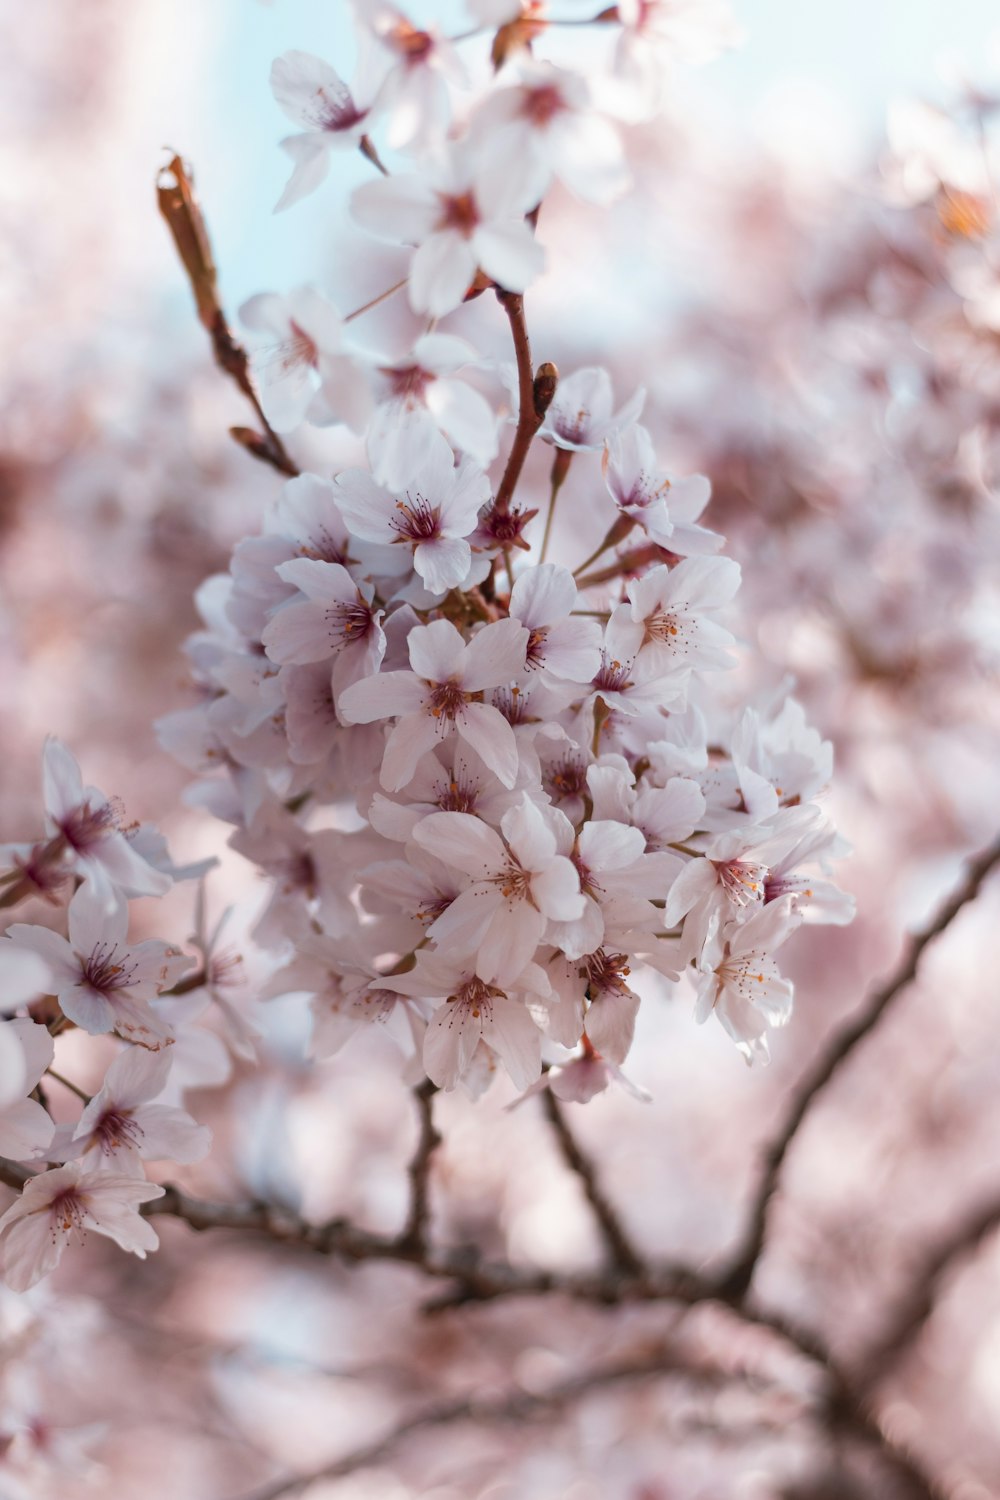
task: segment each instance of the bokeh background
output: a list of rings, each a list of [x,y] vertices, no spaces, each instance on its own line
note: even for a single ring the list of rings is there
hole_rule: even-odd
[[[777,1125],[788,1088],[958,876],[964,855],[995,837],[1000,816],[998,649],[1000,375],[993,197],[974,235],[949,219],[942,146],[929,189],[914,187],[922,148],[891,106],[904,98],[936,101],[990,158],[993,113],[962,111],[963,86],[1000,93],[1000,53],[987,0],[807,6],[757,0],[743,8],[746,47],[683,77],[666,117],[636,131],[637,187],[609,219],[559,199],[545,225],[552,267],[532,304],[533,344],[565,366],[605,362],[623,394],[642,379],[673,443],[671,468],[709,473],[716,493],[708,518],[744,566],[744,682],[764,695],[787,679],[838,753],[829,808],[855,849],[841,876],[859,900],[856,924],[795,939],[798,1012],[767,1070],[747,1071],[719,1030],[693,1028],[688,995],[649,994],[631,1074],[655,1096],[648,1106],[611,1093],[572,1116],[641,1245],[709,1267],[735,1239],[763,1145]],[[266,87],[271,58],[292,46],[318,52],[349,74],[353,49],[346,5],[315,0],[93,0],[0,6],[0,698],[0,812],[4,838],[31,837],[38,823],[38,751],[48,731],[68,740],[90,779],[169,832],[177,856],[222,855],[209,895],[217,911],[236,898],[232,942],[239,944],[260,894],[218,827],[181,801],[187,774],[157,747],[152,719],[187,702],[182,640],[196,625],[191,593],[255,525],[277,482],[226,437],[245,407],[214,367],[154,201],[155,172],[176,149],[193,164],[230,311],[251,293],[351,276],[342,203],[364,166],[337,162],[339,176],[290,215],[271,216],[286,173],[283,120]],[[467,1308],[428,1320],[414,1274],[394,1266],[341,1267],[164,1224],[164,1251],[144,1266],[93,1244],[30,1298],[3,1300],[3,1432],[44,1411],[47,1440],[0,1461],[0,1494],[227,1500],[340,1452],[432,1397],[536,1386],[671,1325],[664,1308],[617,1314],[563,1304]],[[999,1187],[1000,1057],[994,887],[937,944],[910,989],[811,1116],[791,1159],[758,1292],[857,1361],[903,1292],[924,1251]],[[691,1336],[751,1367],[747,1389],[693,1394],[676,1380],[594,1397],[522,1429],[466,1427],[415,1439],[377,1468],[309,1490],[329,1497],[638,1500],[889,1495],[888,1482],[814,1431],[769,1383],[768,1359],[703,1318]],[[207,1044],[195,1111],[217,1128],[215,1153],[184,1180],[209,1198],[252,1193],[391,1231],[404,1211],[412,1109],[390,1046],[375,1035],[322,1067],[304,1064],[302,1008],[270,1006],[262,1067],[251,1071]],[[949,1276],[925,1329],[879,1386],[881,1410],[956,1500],[1000,1495],[1000,1243],[989,1235]],[[598,1251],[585,1200],[560,1163],[535,1104],[510,1113],[500,1084],[479,1104],[447,1098],[434,1183],[437,1231],[523,1262],[585,1267]],[[302,460],[332,469],[350,444],[337,432],[298,439]],[[151,912],[159,936],[183,939],[191,925],[189,892]],[[475,307],[475,336],[505,359],[504,327]],[[462,15],[421,0],[420,21]],[[254,956],[245,954],[245,1004],[253,1005]]]

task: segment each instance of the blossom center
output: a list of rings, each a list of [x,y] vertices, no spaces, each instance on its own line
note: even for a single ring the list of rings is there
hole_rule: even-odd
[[[438,222],[438,228],[453,230],[466,238],[470,237],[480,222],[480,215],[474,195],[469,191],[458,195],[439,195],[441,200],[441,216]]]
[[[138,1149],[145,1132],[129,1111],[117,1110],[113,1106],[103,1112],[92,1131],[92,1137],[105,1155],[109,1155],[122,1148]]]
[[[543,127],[548,125],[555,116],[566,109],[566,104],[562,94],[558,87],[550,84],[537,87],[526,92],[521,107],[521,112],[534,126]]]
[[[88,958],[82,962],[82,980],[96,991],[106,994],[112,991],[128,987],[135,982],[134,975],[138,966],[135,962],[128,962],[128,950],[123,950],[119,957],[118,944],[97,943]]]
[[[74,1188],[68,1187],[58,1193],[52,1200],[49,1206],[53,1238],[58,1231],[67,1236],[76,1231],[82,1234],[85,1220],[86,1206],[82,1197]]]
[[[435,718],[453,721],[471,697],[456,679],[450,679],[446,682],[430,684],[431,689],[428,705],[429,711]]]
[[[364,639],[370,632],[372,625],[372,613],[367,605],[360,600],[352,604],[338,604],[332,606],[324,613],[330,641],[339,648]]]
[[[762,864],[734,859],[726,862],[713,861],[719,884],[731,902],[741,909],[751,905],[763,904],[767,867]]]
[[[407,493],[406,500],[397,500],[395,503],[397,514],[390,522],[390,527],[398,533],[397,540],[418,543],[438,538],[441,533],[439,511],[420,495],[413,498]]]

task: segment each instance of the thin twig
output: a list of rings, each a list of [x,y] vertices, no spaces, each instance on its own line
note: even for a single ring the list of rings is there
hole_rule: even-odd
[[[544,412],[536,410],[536,394],[531,352],[525,317],[523,296],[497,288],[496,295],[509,320],[517,365],[519,410],[515,435],[494,503],[496,510],[502,513],[506,510],[514,493],[531,442],[542,423]],[[554,380],[547,400],[551,401],[555,388]]]
[[[318,1482],[341,1478],[388,1459],[407,1439],[418,1432],[469,1423],[490,1424],[527,1421],[560,1408],[589,1393],[660,1376],[679,1374],[714,1389],[726,1378],[726,1372],[705,1364],[699,1365],[683,1357],[668,1344],[661,1343],[636,1355],[568,1378],[538,1392],[520,1387],[495,1399],[464,1398],[438,1403],[404,1420],[382,1436],[360,1446],[328,1464],[306,1474],[289,1477],[254,1492],[244,1500],[280,1500]]]
[[[248,355],[232,333],[218,295],[217,274],[206,226],[193,186],[193,179],[180,156],[176,154],[157,177],[157,199],[160,212],[169,228],[194,294],[199,319],[210,336],[217,365],[229,376],[252,405],[263,431],[240,427],[230,429],[231,435],[251,454],[287,476],[294,477],[299,471],[278,435],[269,424],[251,380]]]
[[[794,1091],[783,1126],[767,1151],[763,1173],[751,1206],[747,1231],[730,1269],[722,1279],[727,1293],[735,1299],[745,1294],[751,1282],[765,1245],[770,1207],[776,1192],[784,1160],[810,1107],[857,1045],[872,1031],[892,1001],[913,982],[924,949],[948,928],[959,912],[977,896],[985,879],[1000,861],[1000,841],[996,842],[972,861],[966,877],[928,926],[913,936],[897,970],[870,998],[855,1017],[837,1031],[816,1063]]]
[[[407,1221],[400,1240],[419,1249],[425,1247],[429,1213],[429,1177],[433,1154],[442,1139],[433,1122],[433,1099],[438,1087],[428,1079],[412,1091],[419,1111],[419,1133],[417,1145],[408,1169],[410,1188],[410,1205]]]
[[[645,1268],[644,1260],[632,1243],[615,1210],[605,1195],[598,1181],[595,1166],[577,1142],[552,1091],[546,1088],[542,1093],[543,1104],[567,1166],[580,1180],[585,1195],[600,1228],[612,1266],[629,1275],[641,1275]]]
[[[954,1228],[950,1234],[928,1253],[895,1313],[855,1366],[853,1381],[856,1387],[868,1391],[875,1387],[921,1334],[934,1309],[943,1283],[961,1261],[972,1255],[986,1238],[1000,1228],[1000,1196],[985,1202]]]

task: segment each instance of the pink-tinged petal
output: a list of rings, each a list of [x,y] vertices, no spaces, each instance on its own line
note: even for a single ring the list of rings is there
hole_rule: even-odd
[[[51,737],[46,740],[43,755],[43,793],[46,810],[52,818],[62,820],[79,807],[84,799],[83,785],[79,765],[68,749],[57,739]]]
[[[54,1039],[46,1026],[27,1019],[20,1018],[7,1023],[11,1031],[17,1036],[23,1054],[24,1064],[24,1079],[27,1090],[33,1089],[40,1079],[46,1068],[50,1066],[54,1057]]]
[[[291,174],[274,208],[274,213],[283,212],[316,190],[326,178],[330,160],[328,139],[321,134],[312,132],[284,138],[280,143],[281,148],[291,158],[293,165]]]
[[[459,537],[442,537],[418,544],[414,550],[414,567],[431,593],[442,594],[461,584],[468,572],[471,559],[471,548],[469,542]]]
[[[371,415],[374,402],[369,384],[362,376],[357,362],[348,354],[331,355],[321,351],[317,367],[320,379],[319,397],[328,410],[329,416],[324,415],[316,420],[323,422],[333,421],[344,424],[357,434],[363,433]]]
[[[598,1052],[618,1065],[624,1062],[632,1045],[639,1006],[639,997],[629,990],[623,994],[616,991],[603,993],[592,1004],[587,1012],[586,1023],[587,1033]]]
[[[712,894],[718,883],[718,876],[711,862],[703,857],[690,861],[679,874],[667,896],[664,914],[664,922],[667,927],[673,927],[702,899]]]
[[[510,613],[531,629],[548,626],[567,617],[576,606],[578,593],[572,574],[566,568],[553,564],[543,564],[536,567],[525,569],[515,581],[510,598]]]
[[[411,305],[415,311],[440,317],[459,306],[476,273],[477,259],[469,241],[451,231],[432,234],[415,252],[411,265],[409,291]]]
[[[462,380],[439,379],[432,384],[426,394],[427,408],[443,431],[456,448],[471,455],[482,465],[488,464],[495,456],[498,448],[497,419],[493,409],[485,397]]]
[[[602,635],[598,621],[574,619],[560,622],[549,628],[540,649],[541,660],[546,671],[569,682],[589,683],[600,671]]]
[[[416,626],[410,630],[407,641],[411,666],[417,677],[431,683],[445,683],[457,677],[460,681],[466,652],[465,644],[459,631],[449,620],[439,619],[426,626]]]
[[[510,906],[505,903],[496,908],[480,943],[476,959],[476,972],[486,982],[492,984],[513,982],[534,959],[546,925],[543,914],[526,901],[521,900]]]
[[[497,1053],[518,1090],[526,1088],[539,1077],[541,1069],[541,1033],[525,1006],[518,1001],[508,997],[497,997],[484,1015],[483,1040]]]
[[[334,655],[340,643],[336,637],[332,640],[324,609],[310,600],[287,605],[280,608],[266,625],[261,635],[261,640],[269,659],[280,665],[305,665],[326,659]]]
[[[369,723],[399,715],[412,715],[424,706],[427,695],[425,684],[413,672],[399,671],[382,673],[353,684],[340,695],[337,706],[343,722],[347,724]]]
[[[165,1090],[172,1066],[172,1059],[168,1050],[154,1053],[142,1048],[129,1048],[119,1054],[108,1070],[102,1092],[123,1108],[132,1109],[156,1099]],[[93,1108],[93,1100],[83,1117]]]
[[[44,1153],[51,1144],[55,1130],[54,1123],[42,1106],[32,1099],[26,1098],[8,1106],[0,1112],[0,1155],[16,1161],[27,1161],[36,1159]]]
[[[428,930],[429,935],[450,954],[461,957],[475,953],[501,899],[498,887],[479,885],[461,893],[435,921]]]
[[[396,514],[396,500],[363,469],[350,469],[338,474],[335,481],[337,508],[350,530],[358,537],[368,541],[386,543],[394,540],[395,534],[390,524]]]
[[[478,880],[485,880],[503,870],[508,862],[507,853],[498,834],[480,819],[469,814],[454,812],[436,812],[425,816],[413,831],[414,842],[450,866],[460,870]]]
[[[275,570],[281,579],[297,588],[311,600],[326,604],[331,603],[353,604],[356,600],[358,589],[354,579],[343,565],[312,558],[298,557],[279,565]]]
[[[524,291],[545,267],[545,252],[524,221],[516,220],[508,222],[492,221],[477,228],[472,237],[472,245],[482,269],[505,289],[517,292]]]
[[[52,991],[58,973],[65,978],[79,971],[67,944],[55,934],[28,924],[14,924],[8,931],[7,940],[0,940],[0,1011],[7,1011]],[[33,941],[31,935],[44,934],[39,941]],[[18,933],[28,934],[27,940],[19,940]]]
[[[541,911],[554,921],[575,921],[583,916],[586,905],[586,899],[580,890],[578,872],[570,860],[558,855],[547,867],[532,877],[532,894]]]
[[[24,1292],[52,1271],[60,1260],[69,1237],[65,1234],[53,1232],[50,1214],[44,1210],[12,1223],[3,1237],[3,1280],[13,1292]],[[0,1232],[3,1232],[5,1216],[0,1221]],[[30,1182],[25,1187],[26,1193],[31,1186]],[[31,1213],[30,1208],[25,1208],[24,1213]]]
[[[438,1009],[428,1025],[423,1048],[423,1063],[429,1079],[442,1089],[453,1089],[470,1066],[482,1035],[481,1018],[473,1016],[468,1006],[456,1001],[448,1001]]]
[[[59,990],[58,995],[63,1013],[80,1028],[93,1035],[106,1034],[115,1028],[116,1014],[106,997],[87,986],[77,985],[71,988]]]
[[[512,727],[499,711],[487,705],[476,703],[464,704],[456,717],[455,726],[459,733],[506,788],[513,788],[517,780],[519,761],[517,742]]]
[[[173,1042],[174,1035],[172,1027],[151,1009],[149,1005],[133,999],[123,992],[113,992],[112,1002],[114,1017],[114,1030],[125,1040],[154,1051]]]
[[[645,852],[645,838],[640,830],[612,820],[600,820],[586,823],[580,835],[579,844],[580,857],[584,865],[599,876],[601,871],[622,869],[634,863]]]
[[[411,780],[421,757],[432,749],[441,733],[439,721],[427,713],[406,714],[399,720],[386,740],[380,776],[381,785],[387,792],[399,791]]]
[[[466,649],[461,668],[461,682],[466,691],[473,692],[506,685],[518,676],[524,669],[529,633],[516,619],[505,619],[486,625],[475,634]]]
[[[270,86],[275,100],[288,118],[310,130],[330,129],[353,108],[350,90],[334,69],[321,58],[300,50],[290,50],[273,61],[270,74]]]
[[[367,183],[353,192],[350,205],[352,215],[356,222],[371,233],[392,242],[418,244],[432,234],[441,216],[440,198],[427,182],[415,175],[396,175],[392,177]]]
[[[142,1157],[150,1161],[167,1160],[188,1164],[204,1159],[211,1147],[212,1133],[208,1127],[199,1125],[184,1111],[170,1106],[154,1104],[147,1107],[141,1112],[142,1144]]]
[[[502,832],[523,867],[528,870],[541,870],[556,856],[557,843],[555,833],[538,806],[525,792],[519,802],[505,813],[501,822]]]

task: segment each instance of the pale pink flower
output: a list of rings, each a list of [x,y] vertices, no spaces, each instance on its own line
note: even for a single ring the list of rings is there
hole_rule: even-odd
[[[412,836],[418,845],[471,877],[472,883],[431,926],[429,934],[439,946],[464,955],[478,951],[474,967],[479,977],[489,983],[515,981],[533,959],[550,921],[572,921],[583,915],[584,903],[578,873],[569,859],[558,853],[557,837],[552,825],[567,820],[553,809],[542,810],[526,795],[503,816],[500,833],[466,813],[433,813],[416,826]]]
[[[453,46],[435,29],[423,29],[412,22],[398,7],[383,0],[351,0],[360,31],[361,70],[368,76],[381,77],[375,104],[379,118],[384,117],[387,144],[394,149],[417,147],[443,136],[451,116],[449,83],[461,85],[466,81],[466,72]]]
[[[366,723],[397,716],[398,720],[386,743],[380,781],[387,791],[397,791],[409,782],[422,755],[452,730],[468,742],[504,786],[513,787],[518,773],[518,752],[513,733],[501,713],[476,699],[484,690],[513,680],[523,668],[528,632],[515,620],[502,620],[486,625],[467,643],[452,623],[444,619],[411,629],[407,640],[412,671],[383,672],[345,689],[337,706],[346,723]]]
[[[293,49],[274,60],[269,81],[276,101],[292,122],[304,128],[301,133],[282,139],[281,148],[293,159],[293,172],[274,211],[286,209],[317,188],[327,175],[330,149],[340,147],[356,148],[365,130],[371,99],[366,99],[363,84],[357,102],[352,92],[332,67],[319,57]]]
[[[421,176],[395,176],[367,183],[353,193],[351,204],[354,217],[364,228],[388,240],[418,246],[410,266],[409,295],[413,309],[439,318],[460,305],[479,268],[499,286],[510,291],[523,292],[544,266],[544,253],[523,216],[531,206],[509,174],[504,160],[479,160],[469,152],[453,149],[451,156]]]
[[[628,428],[641,414],[645,398],[644,388],[637,389],[623,407],[615,412],[610,378],[606,370],[600,367],[585,367],[559,381],[554,398],[539,429],[539,436],[558,447],[570,451],[596,451],[601,450],[613,430]]]
[[[377,672],[385,653],[385,636],[380,624],[384,611],[372,607],[374,592],[372,584],[359,583],[339,564],[299,557],[277,567],[278,575],[306,596],[304,601],[293,600],[279,607],[263,630],[261,641],[270,659],[282,665],[302,665],[332,659],[332,691],[335,696],[352,682]]]
[[[748,1063],[768,1060],[767,1029],[784,1026],[792,1015],[793,983],[781,976],[772,954],[798,926],[801,919],[779,903],[764,907],[745,922],[731,924],[720,938],[721,955],[705,953],[699,965],[701,974],[695,1019],[702,1023],[713,1011]]]
[[[27,1181],[19,1198],[0,1218],[4,1280],[11,1289],[22,1293],[55,1268],[69,1243],[82,1242],[88,1230],[113,1240],[119,1247],[144,1259],[148,1251],[157,1249],[159,1240],[151,1225],[138,1214],[139,1205],[163,1196],[163,1187],[131,1176],[99,1171],[90,1173],[72,1165],[45,1171]]]
[[[84,786],[78,764],[69,751],[56,738],[47,739],[43,755],[43,783],[47,830],[51,838],[60,839],[67,864],[93,889],[105,911],[110,911],[118,902],[118,891],[126,895],[163,895],[172,885],[170,878],[143,859],[120,830],[120,814],[98,789]]]
[[[284,296],[270,292],[254,295],[240,308],[240,318],[249,329],[268,336],[268,341],[251,351],[251,365],[264,411],[271,426],[278,432],[290,432],[305,419],[322,424],[342,422],[357,431],[363,430],[372,406],[367,382],[359,378],[355,361],[343,349],[343,324],[335,307],[311,287],[301,287]]]
[[[172,1030],[147,1003],[188,969],[193,961],[175,947],[154,939],[131,946],[127,945],[128,907],[122,902],[109,913],[85,884],[74,897],[68,911],[69,941],[47,928],[25,924],[13,924],[7,935],[17,946],[40,955],[50,968],[52,988],[65,1015],[84,1030],[96,1035],[114,1031],[127,1040],[155,1050],[172,1039]]]
[[[484,469],[497,454],[497,418],[487,399],[464,379],[456,378],[461,368],[480,362],[473,345],[451,334],[429,333],[416,340],[409,355],[393,361],[380,362],[374,372],[377,405],[368,428],[368,444],[376,479],[392,488],[405,488],[414,466],[424,462],[424,449],[434,447],[436,435],[442,434],[455,450],[467,454]]]
[[[711,61],[722,51],[740,43],[743,33],[734,21],[728,0],[622,0],[616,8],[621,30],[614,61],[615,72],[624,86],[618,101],[622,111],[628,118],[641,118],[657,110],[664,102],[673,64],[677,62],[698,65]]]
[[[580,683],[588,683],[600,668],[601,630],[596,620],[570,617],[578,602],[578,590],[569,569],[552,564],[542,564],[523,570],[514,582],[509,605],[510,616],[519,620],[529,631],[526,659],[527,670]]]
[[[143,1160],[170,1160],[185,1164],[202,1159],[211,1147],[211,1131],[197,1123],[185,1111],[156,1101],[165,1089],[173,1061],[167,1050],[154,1054],[134,1046],[120,1053],[108,1070],[103,1085],[84,1110],[64,1152],[65,1160],[80,1160],[83,1170],[102,1171],[144,1178]]]
[[[337,476],[337,505],[347,524],[356,535],[371,542],[393,544],[412,551],[413,566],[431,594],[441,594],[464,583],[473,558],[468,536],[475,530],[480,509],[490,497],[489,479],[477,465],[466,458],[456,469],[448,443],[441,439],[434,445],[414,454],[405,485],[393,490],[379,485],[370,473],[361,469],[345,470]]]
[[[741,576],[739,565],[727,558],[700,557],[686,559],[670,569],[660,564],[627,585],[629,604],[618,605],[612,616],[615,650],[625,658],[643,658],[661,674],[728,668],[736,662],[729,649],[734,643],[732,635],[711,616],[729,605],[738,590]]]
[[[507,160],[509,170],[524,186],[525,198],[534,203],[540,202],[554,177],[572,193],[588,202],[606,204],[626,190],[630,180],[617,130],[593,109],[590,88],[583,77],[545,62],[521,62],[517,69],[518,82],[490,93],[472,116],[471,129],[487,150]]]
[[[52,978],[50,969],[42,955],[19,948],[11,942],[0,939],[0,1011],[8,1012],[51,990]]]
[[[16,1019],[0,1024],[0,1054],[3,1088],[0,1100],[0,1156],[19,1161],[33,1160],[44,1154],[52,1139],[55,1124],[41,1104],[26,1096],[34,1090],[54,1058],[54,1041],[47,1028],[28,1019]]]
[[[502,988],[481,978],[471,960],[420,951],[413,970],[385,981],[399,992],[424,999],[445,999],[428,1022],[423,1049],[423,1062],[429,1078],[441,1088],[452,1089],[466,1076],[482,1043],[500,1058],[516,1087],[525,1089],[540,1075],[542,1034],[525,1002],[529,995],[541,1000],[550,992],[545,973],[534,963],[524,966],[514,982]]]
[[[711,496],[711,484],[705,476],[695,475],[684,478],[671,478],[658,466],[651,438],[647,430],[637,422],[625,428],[613,431],[607,436],[602,464],[606,485],[620,510],[635,521],[653,541],[678,555],[715,553],[722,545],[723,537],[696,524]]]

